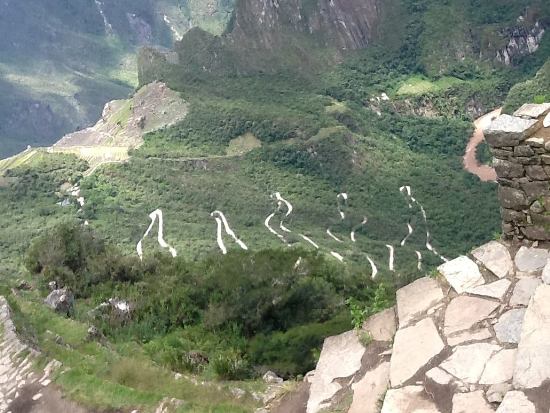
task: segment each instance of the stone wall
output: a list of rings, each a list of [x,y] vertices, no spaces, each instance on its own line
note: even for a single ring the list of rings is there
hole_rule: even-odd
[[[484,132],[486,141],[490,145],[494,158],[494,166],[497,173],[499,187],[498,194],[501,207],[503,238],[508,239],[542,241],[550,241],[550,103],[543,104],[526,104],[512,115],[502,115],[495,119]]]

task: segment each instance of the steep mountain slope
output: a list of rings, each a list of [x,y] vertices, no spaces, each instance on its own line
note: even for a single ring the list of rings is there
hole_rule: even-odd
[[[50,144],[65,133],[88,126],[98,118],[105,103],[114,99],[127,97],[136,85],[135,52],[137,46],[150,45],[169,47],[190,28],[198,25],[219,34],[230,17],[231,1],[185,1],[171,0],[157,1],[143,0],[135,1],[81,0],[75,1],[57,0],[48,2],[41,0],[20,1],[4,0],[0,3],[0,88],[3,98],[0,104],[0,155],[12,154],[28,145]]]
[[[196,29],[175,44],[176,60],[183,63],[173,71],[205,71],[211,73],[245,73],[272,72],[299,68],[303,71],[320,71],[327,65],[341,60],[345,52],[380,45],[389,53],[399,52],[406,65],[412,57],[420,69],[430,76],[439,76],[470,71],[481,61],[506,65],[516,65],[524,56],[534,53],[540,45],[549,21],[550,9],[546,2],[538,0],[524,0],[480,2],[472,0],[459,0],[443,3],[431,0],[420,3],[412,0],[368,1],[315,1],[295,0],[288,2],[243,0],[237,3],[226,33],[221,36],[213,36]],[[154,50],[144,50],[140,60],[140,83],[146,83],[156,78],[169,76],[167,64],[175,61]]]

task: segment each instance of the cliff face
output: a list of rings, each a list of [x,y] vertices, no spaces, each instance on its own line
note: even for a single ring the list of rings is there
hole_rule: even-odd
[[[234,25],[230,35],[233,40],[242,44],[251,43],[256,47],[262,47],[270,49],[283,46],[283,33],[293,32],[307,35],[313,38],[323,46],[332,46],[342,49],[358,49],[366,47],[370,42],[380,18],[380,0],[319,0],[315,1],[299,0],[291,0],[283,2],[279,0],[242,0],[235,11]]]
[[[299,68],[309,71],[338,60],[344,51],[367,48],[378,35],[378,28],[382,19],[383,4],[380,0],[275,0],[241,0],[237,2],[225,35],[214,36],[199,29],[191,29],[174,47],[180,66],[169,65],[173,57],[158,49],[150,48],[141,51],[138,61],[140,85],[173,76],[175,72],[243,73],[271,72],[284,68]]]
[[[545,30],[541,22],[537,21],[532,27],[518,26],[507,29],[503,34],[504,37],[509,39],[507,44],[497,51],[496,59],[500,62],[506,65],[511,65],[515,58],[531,54],[537,51],[542,40]]]

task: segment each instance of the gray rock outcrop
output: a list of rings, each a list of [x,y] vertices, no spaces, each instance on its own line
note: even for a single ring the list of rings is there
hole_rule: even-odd
[[[73,312],[74,300],[74,296],[70,290],[66,288],[62,288],[51,291],[44,301],[46,305],[55,311],[62,314],[69,315]]]

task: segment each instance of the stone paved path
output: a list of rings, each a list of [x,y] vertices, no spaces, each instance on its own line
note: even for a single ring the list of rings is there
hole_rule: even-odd
[[[333,387],[333,391],[318,392],[319,385],[311,385],[310,399],[318,402],[309,405],[308,413],[318,413],[321,407],[333,406],[340,400],[343,389],[347,389],[353,402],[350,412],[373,413],[427,413],[498,413],[549,412],[550,396],[545,396],[550,382],[550,286],[543,281],[550,281],[544,274],[550,274],[550,253],[544,249],[524,246],[519,249],[503,242],[493,241],[473,251],[471,255],[459,257],[439,267],[439,277],[423,278],[397,291],[397,306],[365,322],[364,329],[370,330],[374,340],[363,352],[361,367],[357,363],[342,372],[319,365],[313,377],[323,381],[324,389]],[[343,364],[347,355],[334,346],[325,345],[321,358],[330,359],[332,365]],[[358,407],[358,400],[372,400],[380,397],[379,403]]]

